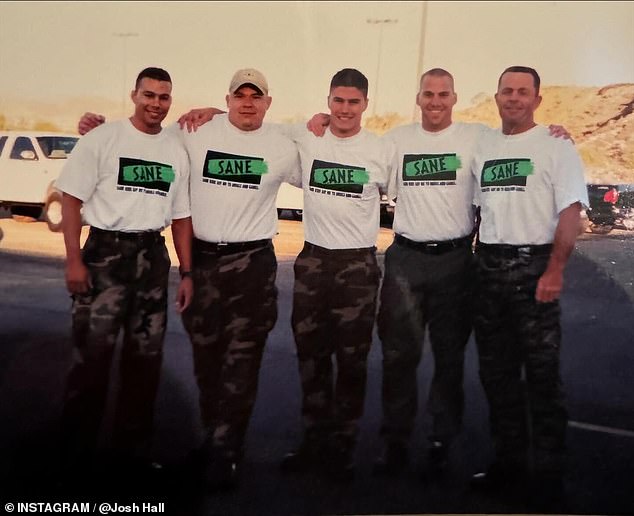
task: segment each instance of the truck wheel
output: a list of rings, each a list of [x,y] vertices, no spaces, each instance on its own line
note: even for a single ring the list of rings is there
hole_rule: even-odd
[[[35,206],[12,206],[10,210],[12,218],[18,222],[34,222],[38,220],[42,213],[42,208]]]
[[[592,233],[599,234],[607,234],[612,230],[614,226],[610,224],[591,224],[590,226],[590,230]]]
[[[60,232],[62,228],[62,195],[58,192],[52,192],[49,196],[45,204],[43,212],[44,214],[44,218],[50,231],[55,232]]]

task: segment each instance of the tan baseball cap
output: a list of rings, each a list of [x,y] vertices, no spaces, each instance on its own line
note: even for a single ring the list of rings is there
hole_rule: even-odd
[[[260,71],[249,68],[239,70],[235,73],[230,83],[229,92],[234,93],[242,86],[246,84],[251,84],[261,91],[264,95],[268,95],[268,84],[266,79]]]

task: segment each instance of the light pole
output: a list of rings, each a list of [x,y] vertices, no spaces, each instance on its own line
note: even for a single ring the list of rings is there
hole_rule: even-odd
[[[115,37],[121,38],[123,42],[122,49],[122,93],[121,106],[122,116],[125,116],[126,110],[126,100],[128,88],[126,84],[127,68],[127,44],[128,38],[133,37],[138,37],[140,33],[132,32],[121,32],[112,34]]]
[[[425,42],[427,18],[428,15],[427,8],[428,1],[422,2],[421,17],[421,24],[418,57],[417,67],[416,84],[415,91],[418,92],[420,88],[420,78],[424,70],[424,60]],[[419,116],[419,110],[418,105],[414,104],[413,111],[412,121],[417,121]]]
[[[387,19],[367,18],[366,23],[379,26],[379,37],[377,57],[377,66],[375,82],[372,116],[376,115],[378,100],[378,92],[380,69],[382,46],[383,27],[387,24],[394,24],[398,23],[398,19]]]

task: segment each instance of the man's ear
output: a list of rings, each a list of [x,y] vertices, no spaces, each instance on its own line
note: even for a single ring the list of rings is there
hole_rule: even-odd
[[[542,101],[542,97],[541,95],[537,95],[535,102],[535,109],[537,109],[540,105]]]

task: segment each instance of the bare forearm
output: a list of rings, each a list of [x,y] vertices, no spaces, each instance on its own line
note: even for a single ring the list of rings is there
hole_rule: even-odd
[[[548,266],[563,272],[563,270],[574,248],[577,237],[579,233],[580,217],[581,204],[577,202],[566,208],[560,213],[559,220],[556,230],[550,260]]]
[[[177,256],[179,261],[180,269],[187,271],[191,270],[191,251],[193,235],[193,230],[191,217],[172,220],[171,228],[173,240]]]
[[[555,234],[550,258],[545,271],[538,281],[535,298],[539,302],[552,302],[558,299],[561,293],[563,286],[563,275],[566,264],[573,250],[578,232],[581,204],[575,203],[560,212],[559,219]]]
[[[62,200],[63,231],[67,260],[70,266],[81,262],[80,240],[82,227],[81,212],[82,201],[79,199],[68,194],[64,193]]]

